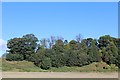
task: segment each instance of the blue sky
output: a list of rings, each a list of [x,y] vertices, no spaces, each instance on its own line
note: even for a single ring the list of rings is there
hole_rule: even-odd
[[[78,2],[80,3],[74,2],[67,2],[61,3],[63,2],[58,3],[52,2],[48,3],[38,2],[40,3],[32,2],[31,3],[27,2],[23,3],[19,2],[17,3],[11,2],[7,3],[2,3],[2,32],[3,38],[1,38],[5,41],[9,40],[11,38],[17,37],[21,37],[26,34],[31,33],[36,34],[34,35],[40,39],[43,38],[49,38],[51,35],[64,37],[64,38],[69,40],[74,39],[75,39],[75,36],[80,33],[83,37],[84,38],[90,37],[95,38],[99,38],[99,36],[106,35],[110,35],[114,37],[118,37],[118,3],[116,2],[92,2]]]

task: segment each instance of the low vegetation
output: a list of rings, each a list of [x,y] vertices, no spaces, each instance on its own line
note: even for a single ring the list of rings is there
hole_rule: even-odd
[[[36,66],[31,62],[25,61],[6,61],[4,58],[2,61],[2,71],[5,72],[3,71],[12,72],[31,72],[29,71],[34,72],[45,71]]]
[[[36,66],[31,62],[25,61],[6,61],[4,58],[2,61],[2,71],[5,72],[117,72],[118,71],[118,67],[113,64],[111,65],[109,65],[104,62],[95,62],[89,65],[88,65],[81,67],[73,66],[75,67],[70,67],[66,66],[57,68],[55,67],[51,67],[50,69],[46,70],[40,68]]]

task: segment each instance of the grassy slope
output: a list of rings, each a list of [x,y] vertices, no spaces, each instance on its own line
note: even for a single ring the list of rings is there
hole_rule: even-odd
[[[8,71],[13,72],[113,72],[118,70],[118,68],[114,65],[112,65],[110,66],[103,62],[96,63],[96,62],[89,65],[88,65],[81,67],[69,67],[65,66],[60,68],[56,68],[52,67],[52,68],[48,70],[44,70],[39,68],[36,66],[31,62],[25,61],[18,61],[20,62],[14,61],[6,61],[4,58],[2,61],[2,69],[3,71],[7,71],[8,73]],[[105,69],[102,68],[105,67]],[[0,60],[1,62],[1,58]],[[1,68],[1,64],[0,66]]]
[[[45,71],[41,69],[36,66],[31,62],[25,61],[17,61],[19,62],[15,61],[6,61],[4,58],[2,61],[2,70],[5,71],[19,72],[33,72],[31,71],[35,72],[39,71],[37,72],[41,71]]]

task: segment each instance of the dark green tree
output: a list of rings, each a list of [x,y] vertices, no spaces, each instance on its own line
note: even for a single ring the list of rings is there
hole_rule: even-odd
[[[99,48],[106,47],[110,44],[111,40],[112,42],[113,40],[110,35],[104,35],[106,36],[102,36],[98,39],[99,45],[98,44]]]
[[[65,55],[64,48],[64,42],[63,41],[59,39],[59,40],[56,41],[55,45],[53,45],[52,50],[53,48],[54,52],[51,56],[52,64],[53,67],[60,67],[65,65],[66,61],[65,62],[66,59],[64,55]]]
[[[95,40],[91,40],[88,48],[88,52],[87,52],[90,58],[90,62],[97,62],[101,61],[101,57],[102,55],[99,51],[99,49],[96,45],[96,41]]]
[[[41,68],[46,70],[51,68],[51,59],[47,57],[44,57],[41,63]]]
[[[79,48],[79,46],[77,42],[78,41],[72,40],[69,42],[69,46],[71,50],[78,50]]]
[[[18,57],[18,54],[23,56],[23,60],[31,60],[29,59],[33,53],[34,54],[35,54],[35,50],[37,46],[37,43],[38,39],[32,34],[28,34],[26,35],[25,35],[21,38],[15,38],[8,40],[7,46],[9,50],[8,49],[9,54],[16,54]]]
[[[25,35],[21,38],[15,38],[8,40],[7,46],[9,50],[8,49],[8,54],[6,54],[6,59],[10,61],[20,61],[25,60],[33,62],[35,65],[43,69],[50,69],[51,67],[55,67],[70,66],[77,66],[81,67],[82,66],[87,65],[93,62],[98,62],[103,61],[107,63],[108,64],[115,64],[119,67],[120,67],[120,63],[119,59],[120,55],[120,38],[115,38],[108,35],[102,36],[97,40],[92,38],[83,39],[82,40],[80,35],[76,36],[76,40],[71,40],[69,43],[67,40],[63,41],[63,38],[59,37],[56,40],[56,38],[52,36],[51,39],[44,39],[40,40],[39,44],[37,43],[38,41],[37,37],[34,37],[36,36],[32,34],[29,34]]]
[[[9,50],[8,50],[8,54],[6,55],[6,58],[7,60],[17,60],[15,59],[15,55],[16,57],[21,57],[21,59],[18,59],[18,60],[24,60],[24,56],[23,55],[24,55],[24,51],[26,51],[24,50],[24,42],[22,38],[13,38],[13,39],[8,40],[8,42],[7,42],[7,47]],[[21,57],[21,54],[23,57]],[[20,56],[19,55],[20,55]]]
[[[24,58],[22,54],[10,54],[12,53],[6,55],[6,60],[13,61],[20,61],[24,60]]]
[[[31,61],[29,60],[31,60],[30,57],[34,54],[35,54],[37,46],[38,39],[36,39],[38,38],[34,36],[36,35],[30,34],[26,34],[28,35],[24,35],[22,38],[24,41],[24,48],[23,46],[24,50],[24,54],[23,52],[24,56],[25,60]]]

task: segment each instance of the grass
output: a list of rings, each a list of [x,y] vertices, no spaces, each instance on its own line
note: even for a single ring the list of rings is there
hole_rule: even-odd
[[[113,64],[111,65],[110,66],[103,62],[98,62],[100,63],[97,62],[96,62],[92,63],[92,64],[81,67],[69,67],[65,66],[60,68],[53,68],[53,66],[50,70],[50,71],[57,72],[117,72],[118,71],[118,67],[117,67],[114,65]]]
[[[39,68],[32,63],[33,62],[23,61],[6,61],[4,58],[2,61],[2,71],[6,71],[10,72],[8,71],[15,72],[40,72],[43,71],[41,72],[45,71],[43,70],[40,68]]]
[[[81,67],[68,67],[66,66],[58,68],[52,67],[52,68],[48,70],[44,70],[36,66],[31,62],[25,61],[6,61],[5,59],[0,59],[0,62],[2,60],[2,65],[0,65],[0,69],[2,66],[2,71],[7,72],[117,72],[118,71],[118,67],[117,67],[114,65],[113,64],[111,65],[110,66],[103,62],[95,62],[89,65],[88,65]]]

